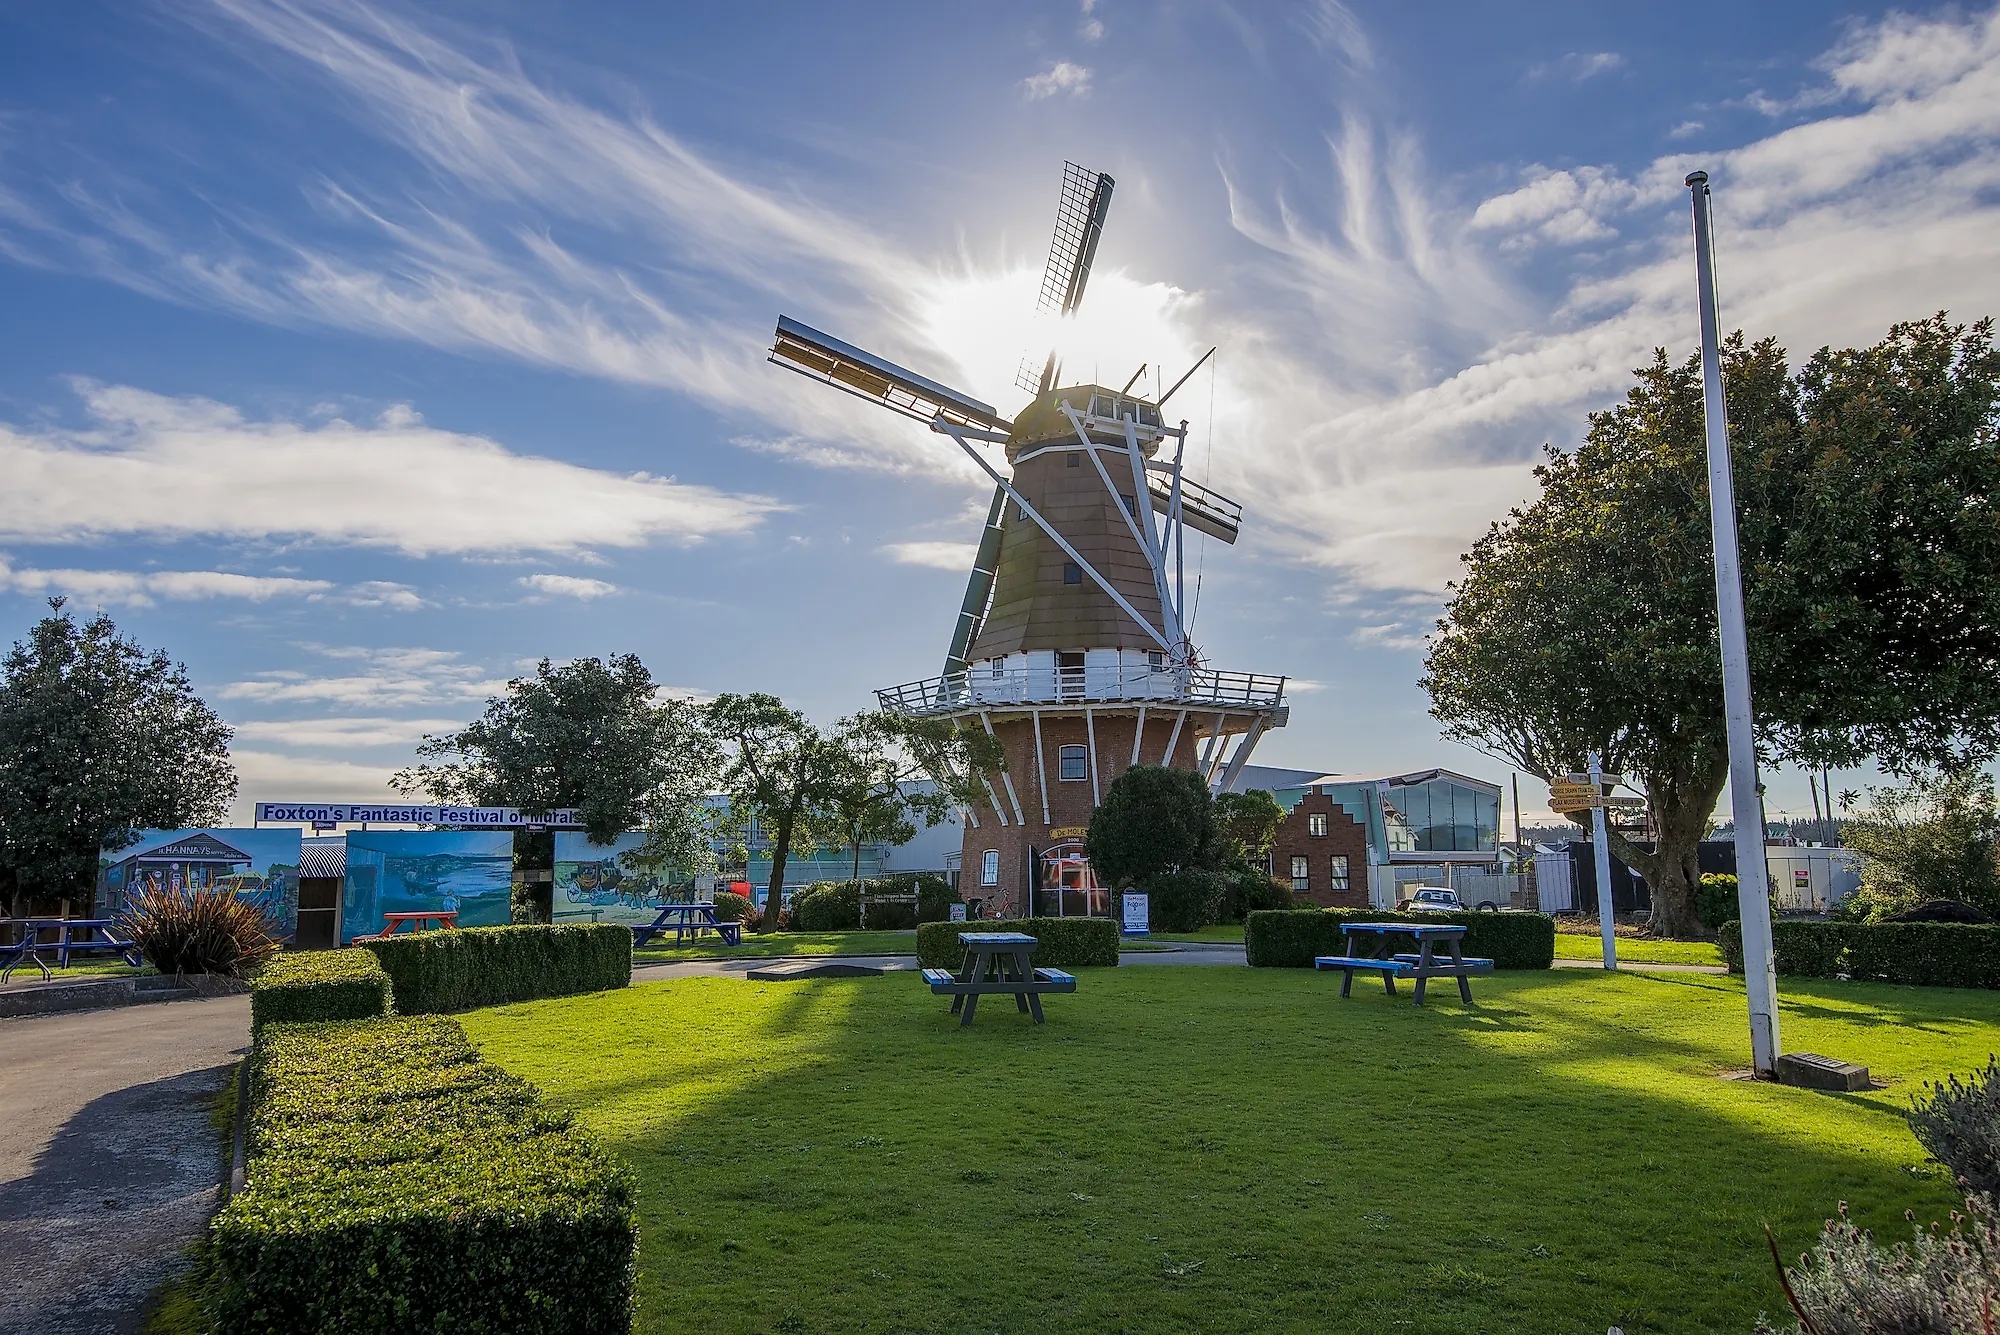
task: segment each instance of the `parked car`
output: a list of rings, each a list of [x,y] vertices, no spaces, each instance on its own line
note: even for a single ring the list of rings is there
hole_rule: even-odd
[[[1402,911],[1422,911],[1453,912],[1464,911],[1465,907],[1453,889],[1440,887],[1419,886],[1401,906]]]

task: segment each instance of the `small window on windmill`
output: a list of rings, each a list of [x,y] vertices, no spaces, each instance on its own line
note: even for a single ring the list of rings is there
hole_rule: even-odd
[[[1125,493],[1119,493],[1119,497],[1127,514],[1136,516],[1136,503],[1134,497]]]
[[[1110,418],[1115,416],[1116,401],[1108,395],[1093,395],[1091,400],[1090,415],[1095,417]]]
[[[989,674],[992,678],[998,679],[1005,675],[1004,664],[1005,660],[998,657],[988,660]]]
[[[1147,655],[1149,670],[1156,673],[1164,671],[1166,666],[1166,657],[1163,651],[1148,651]]]
[[[1088,778],[1088,768],[1087,749],[1085,745],[1066,745],[1061,747],[1059,752],[1060,780],[1064,782],[1082,782]]]
[[[1082,456],[1081,451],[1068,451],[1066,458],[1066,466],[1072,468],[1081,468]]]
[[[1083,582],[1083,578],[1081,566],[1074,562],[1065,562],[1063,566],[1063,583],[1067,585],[1079,585]]]

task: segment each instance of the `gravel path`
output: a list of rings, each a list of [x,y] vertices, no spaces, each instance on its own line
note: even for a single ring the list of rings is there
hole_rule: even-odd
[[[149,1295],[169,1276],[220,1202],[227,1153],[210,1121],[213,1102],[249,1043],[249,998],[241,995],[0,1021],[0,1051],[5,1053],[5,1079],[0,1081],[0,1335],[139,1335]]]

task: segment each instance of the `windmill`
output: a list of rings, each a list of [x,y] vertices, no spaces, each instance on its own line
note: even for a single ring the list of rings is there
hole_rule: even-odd
[[[912,715],[951,717],[1001,739],[1008,767],[983,778],[988,801],[965,813],[965,893],[1032,913],[1104,915],[1111,901],[1081,858],[1081,833],[1110,780],[1128,766],[1147,763],[1199,770],[1215,788],[1232,784],[1264,731],[1287,722],[1283,677],[1209,668],[1189,639],[1185,611],[1185,550],[1189,530],[1233,545],[1243,524],[1241,505],[1183,475],[1189,424],[1168,425],[1161,410],[1212,351],[1155,400],[1131,393],[1139,372],[1117,390],[1089,383],[1063,385],[1058,353],[1023,366],[1019,382],[1034,398],[1010,421],[990,405],[782,315],[768,360],[913,419],[952,439],[996,485],[941,675],[876,692],[882,708]],[[1113,178],[1067,163],[1040,299],[1041,310],[1059,320],[1074,314],[1082,300],[1108,214]],[[1000,445],[1007,473],[987,456]]]

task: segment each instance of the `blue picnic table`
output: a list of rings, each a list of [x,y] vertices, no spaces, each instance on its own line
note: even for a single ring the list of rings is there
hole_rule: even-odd
[[[1493,960],[1463,957],[1461,944],[1467,927],[1457,924],[1424,924],[1401,922],[1343,923],[1346,955],[1315,957],[1316,969],[1340,969],[1343,973],[1341,997],[1348,998],[1355,971],[1379,972],[1390,995],[1395,995],[1395,978],[1408,977],[1415,979],[1415,1005],[1422,1006],[1429,977],[1455,976],[1463,1003],[1473,1005],[1468,977],[1492,973]],[[1388,954],[1390,939],[1401,936],[1414,937],[1418,951]],[[1441,959],[1433,952],[1440,942],[1449,948],[1450,960]]]
[[[0,982],[5,982],[22,963],[32,961],[47,981],[53,975],[41,956],[42,951],[56,952],[58,967],[67,967],[72,953],[114,953],[135,968],[143,962],[143,956],[137,945],[116,933],[117,922],[112,919],[55,918],[0,919],[0,924],[10,923],[22,933],[12,945],[0,945]],[[55,931],[58,937],[50,942],[37,939],[43,931]],[[97,939],[76,940],[77,931],[94,932]]]
[[[634,947],[644,947],[653,936],[672,930],[677,945],[687,938],[698,938],[703,931],[713,930],[729,945],[741,944],[741,927],[740,923],[718,920],[713,902],[693,902],[664,904],[652,924],[634,929]]]
[[[951,1013],[961,1014],[961,1026],[971,1025],[981,994],[1014,994],[1019,1011],[1030,1013],[1036,1025],[1045,1022],[1039,995],[1048,992],[1075,992],[1075,976],[1058,969],[1033,967],[1032,954],[1039,944],[1037,937],[1020,932],[963,932],[957,937],[965,952],[958,975],[939,968],[923,968],[922,977],[935,995],[952,995]]]

